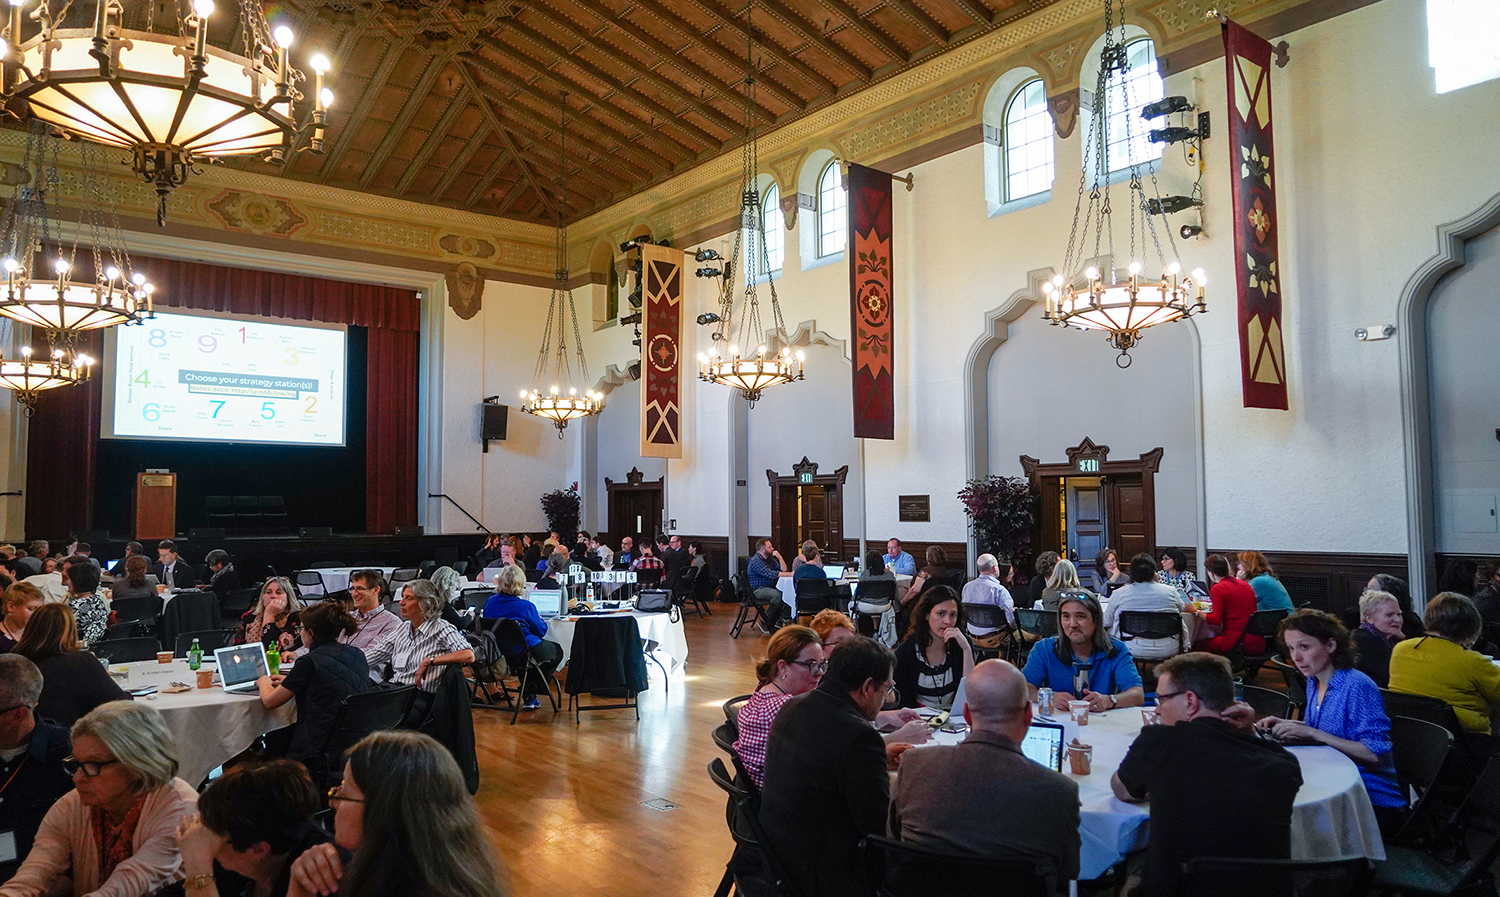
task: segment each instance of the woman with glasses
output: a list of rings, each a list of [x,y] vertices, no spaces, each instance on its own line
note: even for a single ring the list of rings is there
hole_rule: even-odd
[[[973,648],[963,630],[963,619],[958,593],[948,586],[934,586],[925,593],[912,617],[906,637],[896,648],[895,680],[901,706],[911,708],[920,706],[940,710],[950,710],[961,679],[972,671],[974,665]]]
[[[759,683],[751,697],[739,710],[736,722],[738,738],[732,747],[759,791],[765,786],[763,772],[767,742],[773,721],[789,698],[811,691],[818,685],[826,668],[821,639],[816,631],[807,626],[791,625],[780,628],[769,640],[766,657],[757,663],[756,672]]]
[[[237,644],[258,641],[269,647],[274,642],[284,654],[289,650],[295,650],[296,642],[295,628],[298,624],[304,606],[297,596],[290,580],[284,577],[273,577],[266,580],[253,607],[242,616],[242,624],[235,640]]]
[[[62,797],[45,815],[31,851],[13,878],[0,889],[2,897],[40,897],[65,887],[70,876],[72,894],[102,897],[144,897],[155,893],[178,878],[181,860],[177,838],[178,825],[194,811],[197,795],[190,784],[176,777],[178,762],[171,736],[157,711],[143,704],[120,702],[105,704],[72,724],[72,755],[63,762],[73,777],[75,790]]]
[[[336,720],[341,702],[350,695],[367,691],[371,686],[366,658],[359,649],[337,641],[340,635],[352,635],[359,629],[356,621],[336,602],[323,602],[301,613],[300,643],[308,649],[286,675],[262,676],[257,681],[261,703],[269,710],[295,699],[297,715],[284,755],[292,759],[308,763],[317,756]],[[336,759],[347,744],[335,746]]]
[[[81,717],[103,704],[114,701],[130,701],[130,697],[112,678],[94,655],[82,649],[72,608],[65,604],[46,604],[31,614],[21,639],[12,652],[32,660],[42,673],[44,682],[42,694],[36,706],[37,715],[63,726],[70,726]]]
[[[349,751],[342,783],[329,791],[329,803],[334,812],[334,843],[314,846],[294,861],[288,897],[321,897],[337,893],[354,897],[503,897],[502,873],[484,836],[484,830],[457,763],[447,749],[427,735],[409,731],[380,731],[365,737]]]

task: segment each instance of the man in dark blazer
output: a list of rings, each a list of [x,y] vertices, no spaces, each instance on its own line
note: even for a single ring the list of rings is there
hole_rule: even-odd
[[[197,574],[191,565],[181,560],[174,542],[170,540],[162,540],[158,546],[159,562],[154,566],[152,571],[158,582],[175,589],[185,589],[190,588],[197,583]]]
[[[890,785],[884,741],[871,725],[893,685],[894,656],[888,647],[869,638],[853,637],[841,642],[818,689],[788,701],[775,719],[768,740],[760,818],[768,843],[794,887],[807,897],[865,897],[870,893],[858,848],[861,839],[885,830]]]
[[[988,660],[976,665],[964,680],[966,703],[961,710],[972,731],[960,745],[933,745],[904,753],[890,811],[890,837],[937,851],[993,857],[1016,856],[1033,859],[1049,867],[1062,891],[1078,875],[1080,844],[1080,806],[1077,782],[1024,756],[1019,747],[1033,719],[1026,679],[1017,668],[1002,660]]]

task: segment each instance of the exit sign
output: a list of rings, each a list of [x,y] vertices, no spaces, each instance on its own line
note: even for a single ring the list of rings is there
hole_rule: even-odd
[[[812,484],[814,480],[814,473],[811,471],[802,471],[798,473],[798,480],[800,484]]]
[[[1100,469],[1100,460],[1095,456],[1094,458],[1079,458],[1077,461],[1077,468],[1080,473],[1098,473]]]

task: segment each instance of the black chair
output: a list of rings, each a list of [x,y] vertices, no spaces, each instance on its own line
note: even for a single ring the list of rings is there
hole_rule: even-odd
[[[1176,612],[1121,611],[1118,620],[1121,641],[1128,643],[1138,638],[1156,640],[1174,638],[1178,641],[1176,653],[1181,654],[1186,650],[1181,613]],[[1159,661],[1137,659],[1137,666],[1154,664]]]
[[[739,610],[730,631],[731,638],[737,638],[747,623],[760,624],[764,617],[770,602],[757,596],[749,584],[747,576],[742,573],[736,573],[731,580],[735,594],[739,601]]]
[[[1261,668],[1275,653],[1275,648],[1280,622],[1288,616],[1289,612],[1283,609],[1259,611],[1253,612],[1244,631],[1235,647],[1230,650],[1229,655],[1233,669],[1243,671],[1245,680],[1253,679]],[[1260,636],[1264,641],[1264,649],[1258,654],[1248,653],[1244,647],[1245,636]]]
[[[700,568],[690,566],[684,570],[672,588],[673,603],[678,607],[681,613],[685,615],[690,602],[695,613],[702,617],[711,615],[711,611],[703,597],[698,594],[697,583]]]
[[[1245,685],[1243,689],[1245,702],[1254,709],[1256,719],[1274,716],[1281,719],[1292,719],[1294,706],[1285,694],[1261,687]]]
[[[501,654],[505,657],[513,675],[519,679],[518,691],[524,696],[528,683],[535,679],[541,682],[555,713],[561,709],[561,690],[554,677],[547,677],[536,660],[529,652],[524,633],[518,620],[507,618],[499,618],[491,621],[486,621],[486,627],[493,634]],[[522,704],[521,700],[512,700],[513,710],[511,725],[516,724]]]
[[[186,657],[194,640],[197,640],[204,655],[212,657],[213,651],[229,645],[237,630],[203,630],[179,633],[176,638],[175,643],[174,657]]]
[[[313,569],[297,570],[293,575],[292,580],[293,584],[304,599],[311,598],[321,598],[327,591],[320,573]]]
[[[1196,857],[1184,864],[1176,897],[1318,897],[1362,897],[1367,893],[1373,873],[1369,859],[1358,856],[1346,856],[1324,860],[1254,859],[1240,858]]]
[[[938,893],[946,897],[1048,897],[1055,892],[1053,881],[1057,872],[1044,867],[1031,857],[979,856],[938,851],[872,834],[860,841],[860,848],[871,893],[879,897],[924,897]]]
[[[233,496],[232,500],[235,517],[239,520],[258,520],[261,515],[259,499],[255,496]]]
[[[288,517],[284,496],[277,495],[258,496],[258,502],[262,519],[266,521],[284,525]]]
[[[372,732],[399,728],[406,719],[417,694],[416,686],[403,686],[372,688],[365,692],[349,695],[341,701],[325,739],[307,765],[320,786],[326,787],[341,778],[345,751],[356,742]]]
[[[1420,895],[1495,894],[1495,883],[1491,868],[1500,858],[1500,758],[1490,760],[1460,808],[1459,815],[1467,835],[1466,859],[1456,860],[1400,846],[1386,845],[1387,860],[1375,863],[1375,889],[1383,894]]]
[[[1017,626],[1021,631],[1038,639],[1050,637],[1056,635],[1058,631],[1057,626],[1058,615],[1056,611],[1037,610],[1026,608],[1017,608],[1015,612]]]
[[[660,583],[665,573],[665,568],[642,568],[637,571],[637,581],[639,589],[643,589],[656,586]]]
[[[1394,766],[1403,794],[1413,790],[1418,796],[1395,840],[1409,845],[1433,843],[1436,838],[1447,834],[1443,825],[1433,818],[1438,789],[1434,787],[1443,776],[1455,743],[1454,735],[1439,724],[1403,716],[1395,716],[1390,718],[1390,734]]]
[[[175,645],[179,633],[220,627],[222,619],[217,595],[212,590],[192,589],[177,592],[165,606],[161,616],[158,634],[164,645]]]
[[[1451,705],[1441,699],[1425,696],[1398,692],[1387,689],[1381,689],[1387,715],[1392,718],[1399,716],[1426,721],[1442,727],[1451,733],[1462,750],[1466,744],[1464,730]],[[1474,764],[1476,768],[1482,764]]]
[[[754,804],[753,784],[740,766],[729,742],[724,741],[723,725],[714,730],[713,736],[717,745],[735,759],[737,772],[731,781],[720,760],[712,761],[719,764],[719,772],[709,771],[716,784],[721,776],[731,789],[740,789],[744,798],[738,799],[734,790],[730,790],[726,806],[726,824],[736,847],[713,897],[729,897],[731,892],[748,897],[775,897],[762,876],[763,863],[759,853],[759,844],[747,817],[748,810],[742,809],[742,799],[745,804]]]
[[[758,799],[730,777],[721,759],[716,758],[708,764],[709,775],[716,785],[726,792],[731,802],[739,811],[756,845],[765,870],[765,877],[769,887],[768,893],[784,897],[809,897],[797,887],[785,873],[783,864],[768,843],[758,819]]]
[[[999,605],[970,603],[964,602],[961,607],[970,629],[977,628],[992,630],[1000,636],[1000,646],[993,648],[983,648],[975,643],[976,660],[998,657],[1012,657],[1015,647],[1015,637],[1006,615],[1005,608]],[[972,641],[974,637],[971,630],[969,634]]]
[[[477,616],[483,609],[489,598],[496,594],[494,590],[485,588],[470,588],[461,590],[458,599],[462,606],[474,610]]]
[[[649,687],[644,652],[637,622],[629,616],[585,616],[575,626],[567,672],[566,692],[569,696],[570,709],[575,709],[575,724],[581,721],[580,713],[585,710],[634,709],[639,721],[638,695]],[[580,698],[584,693],[623,698],[621,703],[584,705]]]
[[[449,565],[453,570],[461,576],[465,576],[470,564],[468,560],[458,560],[453,562]]]
[[[241,616],[250,610],[258,599],[261,586],[250,587],[228,591],[220,602],[220,609],[221,619],[238,621]]]
[[[750,693],[729,699],[722,706],[727,722],[737,738],[737,719],[739,711],[751,698]]]
[[[407,568],[399,568],[393,571],[389,580],[389,583],[393,589],[398,585],[415,580],[421,577],[419,568],[409,567]]]
[[[121,640],[140,636],[140,621],[132,620],[108,627],[105,634],[101,637],[100,642]]]
[[[95,655],[117,664],[151,660],[155,660],[161,649],[159,641],[153,637],[135,637],[97,642],[91,648]]]
[[[222,496],[210,495],[205,497],[205,513],[210,520],[221,521],[233,519],[235,515],[233,502],[230,496]]]
[[[419,578],[430,578],[431,574],[438,566],[435,560],[422,560],[418,566]]]
[[[849,615],[861,634],[865,634],[863,620],[870,620],[869,633],[874,635],[878,630],[880,617],[891,609],[896,599],[896,582],[892,580],[869,580],[856,582],[853,596],[849,606]]]
[[[1299,718],[1305,717],[1306,694],[1306,677],[1292,665],[1284,661],[1276,654],[1267,659],[1266,664],[1277,670],[1281,675],[1287,688],[1287,696],[1296,708]]]
[[[111,609],[117,622],[139,621],[149,626],[154,626],[163,609],[163,601],[158,595],[138,598],[125,598],[111,602]]]
[[[805,618],[809,618],[826,609],[836,609],[837,597],[833,584],[824,576],[793,579],[796,608],[796,617],[799,622]]]

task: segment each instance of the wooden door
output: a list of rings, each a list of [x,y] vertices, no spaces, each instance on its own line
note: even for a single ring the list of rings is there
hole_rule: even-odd
[[[1062,477],[1051,476],[1041,478],[1039,486],[1040,498],[1038,520],[1039,541],[1035,547],[1036,554],[1048,551],[1062,552],[1065,532],[1062,505],[1064,496]],[[1027,576],[1032,575],[1028,569]]]
[[[1139,553],[1155,554],[1154,517],[1147,505],[1146,491],[1140,477],[1133,475],[1117,475],[1109,478],[1107,493],[1107,529],[1115,541],[1114,547],[1122,567],[1127,566],[1131,557]]]
[[[663,504],[663,493],[660,486],[635,488],[613,492],[610,496],[609,518],[610,522],[610,535],[617,545],[622,536],[629,536],[638,542],[642,538],[654,538],[656,533],[660,530]]]
[[[828,527],[827,503],[825,489],[820,485],[801,486],[800,518],[799,525],[799,548],[802,541],[812,540],[825,549],[830,546]]]
[[[1099,477],[1075,477],[1066,479],[1067,541],[1069,557],[1077,566],[1079,575],[1085,582],[1093,571],[1097,553],[1108,544],[1108,533],[1105,490]]]
[[[800,547],[800,517],[798,496],[800,487],[794,484],[783,484],[775,487],[776,499],[773,508],[772,530],[771,537],[773,545],[790,564]]]

